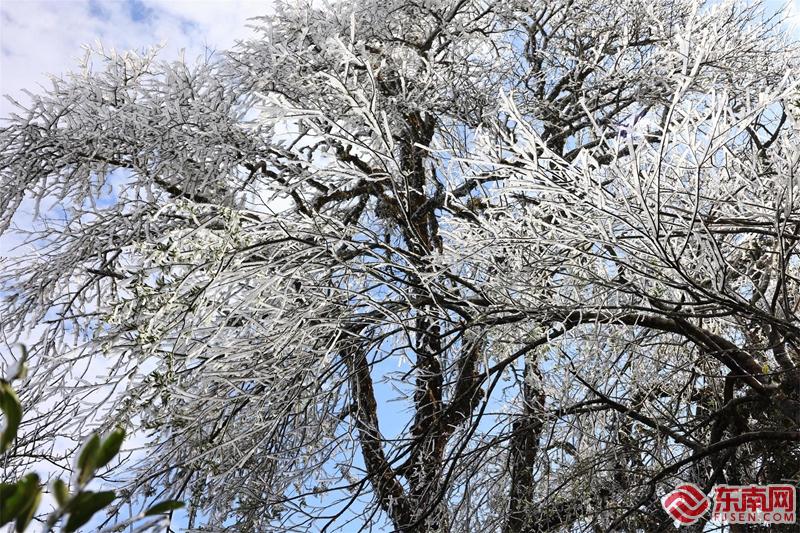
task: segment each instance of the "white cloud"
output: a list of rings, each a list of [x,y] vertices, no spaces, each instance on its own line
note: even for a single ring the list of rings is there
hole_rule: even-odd
[[[190,60],[205,54],[207,50],[224,50],[251,33],[247,26],[249,18],[271,12],[272,0],[129,0],[119,1],[97,0],[0,0],[0,93],[25,101],[22,88],[37,92],[37,86],[49,84],[47,74],[58,74],[75,68],[83,54],[82,45],[101,42],[104,47],[120,50],[145,48],[164,42],[166,46],[161,58],[177,58],[181,49],[186,49],[186,58]],[[0,105],[0,116],[6,116],[14,108],[4,98]]]

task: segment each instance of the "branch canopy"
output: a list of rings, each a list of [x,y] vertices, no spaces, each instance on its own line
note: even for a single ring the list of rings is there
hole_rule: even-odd
[[[800,237],[798,48],[780,15],[770,15],[756,2],[561,0],[494,2],[482,0],[367,0],[332,4],[278,3],[275,15],[256,20],[259,36],[197,64],[159,60],[155,51],[139,54],[92,51],[78,71],[58,78],[0,128],[0,232],[25,244],[0,264],[0,326],[7,342],[29,341],[31,370],[19,399],[38,415],[24,418],[7,457],[10,470],[20,474],[40,457],[65,464],[50,443],[57,437],[79,442],[90,428],[125,428],[142,447],[108,473],[145,515],[179,510],[150,500],[186,501],[189,527],[218,531],[297,531],[381,527],[399,531],[659,531],[668,521],[657,500],[678,482],[751,484],[800,480],[800,324],[797,317]]]

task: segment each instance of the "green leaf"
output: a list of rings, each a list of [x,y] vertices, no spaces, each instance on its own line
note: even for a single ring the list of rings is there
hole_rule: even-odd
[[[27,378],[28,372],[28,367],[26,363],[18,363],[18,365],[13,379],[18,380],[23,380]]]
[[[120,449],[125,436],[125,432],[123,428],[117,428],[108,435],[99,450],[96,460],[96,468],[104,466],[107,464],[116,456]]]
[[[93,477],[98,457],[101,444],[100,438],[97,433],[94,433],[85,444],[78,458],[76,469],[78,473],[77,483],[81,487]]]
[[[152,516],[167,513],[171,511],[179,509],[184,507],[184,503],[179,501],[173,500],[165,500],[167,501],[160,502],[152,506],[145,512],[144,516]]]
[[[23,533],[30,523],[34,516],[41,500],[41,487],[37,484],[34,492],[28,503],[27,507],[18,513],[15,528],[18,533]]]
[[[21,351],[21,355],[17,363],[16,368],[14,374],[10,377],[10,381],[18,379],[24,380],[27,376],[27,371],[28,369],[27,365],[28,353],[27,346],[23,344],[20,344]]]
[[[88,522],[96,512],[106,507],[113,502],[116,496],[114,491],[95,492],[87,491],[77,495],[70,505],[69,514],[64,530],[67,533],[73,532]]]
[[[52,491],[57,502],[62,509],[67,503],[69,499],[69,491],[67,486],[65,482],[59,478],[58,478],[53,481],[51,485]]]
[[[0,507],[16,492],[17,488],[17,483],[0,483]]]
[[[20,403],[16,393],[9,383],[4,380],[0,380],[0,409],[4,414],[6,419],[5,426],[0,436],[0,453],[4,453],[9,447],[16,437],[19,425],[22,418],[22,411]]]
[[[17,488],[12,492],[8,486],[4,486],[2,491],[3,497],[0,501],[0,526],[7,524],[19,516],[23,511],[27,510],[32,503],[36,499],[37,493],[40,491],[39,478],[37,474],[33,473],[28,475],[13,486]]]
[[[10,505],[11,500],[15,495],[19,488],[18,483],[3,483],[0,487],[0,527],[11,521],[15,515],[12,515]]]

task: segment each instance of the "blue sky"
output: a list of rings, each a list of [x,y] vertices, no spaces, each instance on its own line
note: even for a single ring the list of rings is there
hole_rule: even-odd
[[[204,55],[206,48],[224,50],[251,33],[247,26],[249,18],[270,13],[273,0],[0,0],[0,94],[8,94],[25,100],[21,90],[48,83],[47,73],[60,73],[75,67],[83,54],[82,45],[100,42],[107,48],[124,49],[140,49],[164,42],[166,46],[162,58],[177,58],[183,47],[188,60]],[[13,109],[4,97],[0,103],[0,116],[5,116]]]
[[[48,83],[46,73],[60,73],[74,67],[82,53],[82,45],[100,42],[108,48],[125,49],[139,49],[163,42],[167,44],[162,57],[177,58],[184,47],[188,60],[202,55],[207,48],[219,50],[229,48],[236,40],[249,36],[248,18],[269,13],[274,0],[0,0],[0,95],[5,94],[24,100],[22,89]],[[800,19],[800,0],[765,0],[772,10],[788,2],[795,21]],[[0,102],[0,117],[6,116],[13,108],[4,98]]]

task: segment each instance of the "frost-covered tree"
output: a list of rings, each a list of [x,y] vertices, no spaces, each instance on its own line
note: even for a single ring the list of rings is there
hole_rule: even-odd
[[[18,390],[29,416],[3,466],[4,475],[19,474],[35,459],[63,460],[54,443],[121,424],[142,437],[143,449],[107,475],[126,485],[126,498],[135,504],[164,495],[188,502],[190,528],[245,531],[367,529],[431,532],[657,531],[671,522],[657,502],[681,480],[701,485],[800,481],[800,250],[798,48],[780,18],[769,18],[758,4],[688,0],[360,0],[317,5],[280,4],[275,15],[258,21],[259,36],[200,64],[158,62],[154,54],[90,53],[81,71],[56,80],[0,129],[0,230],[26,240],[21,253],[3,263],[1,320],[6,343],[30,339],[32,373]]]

